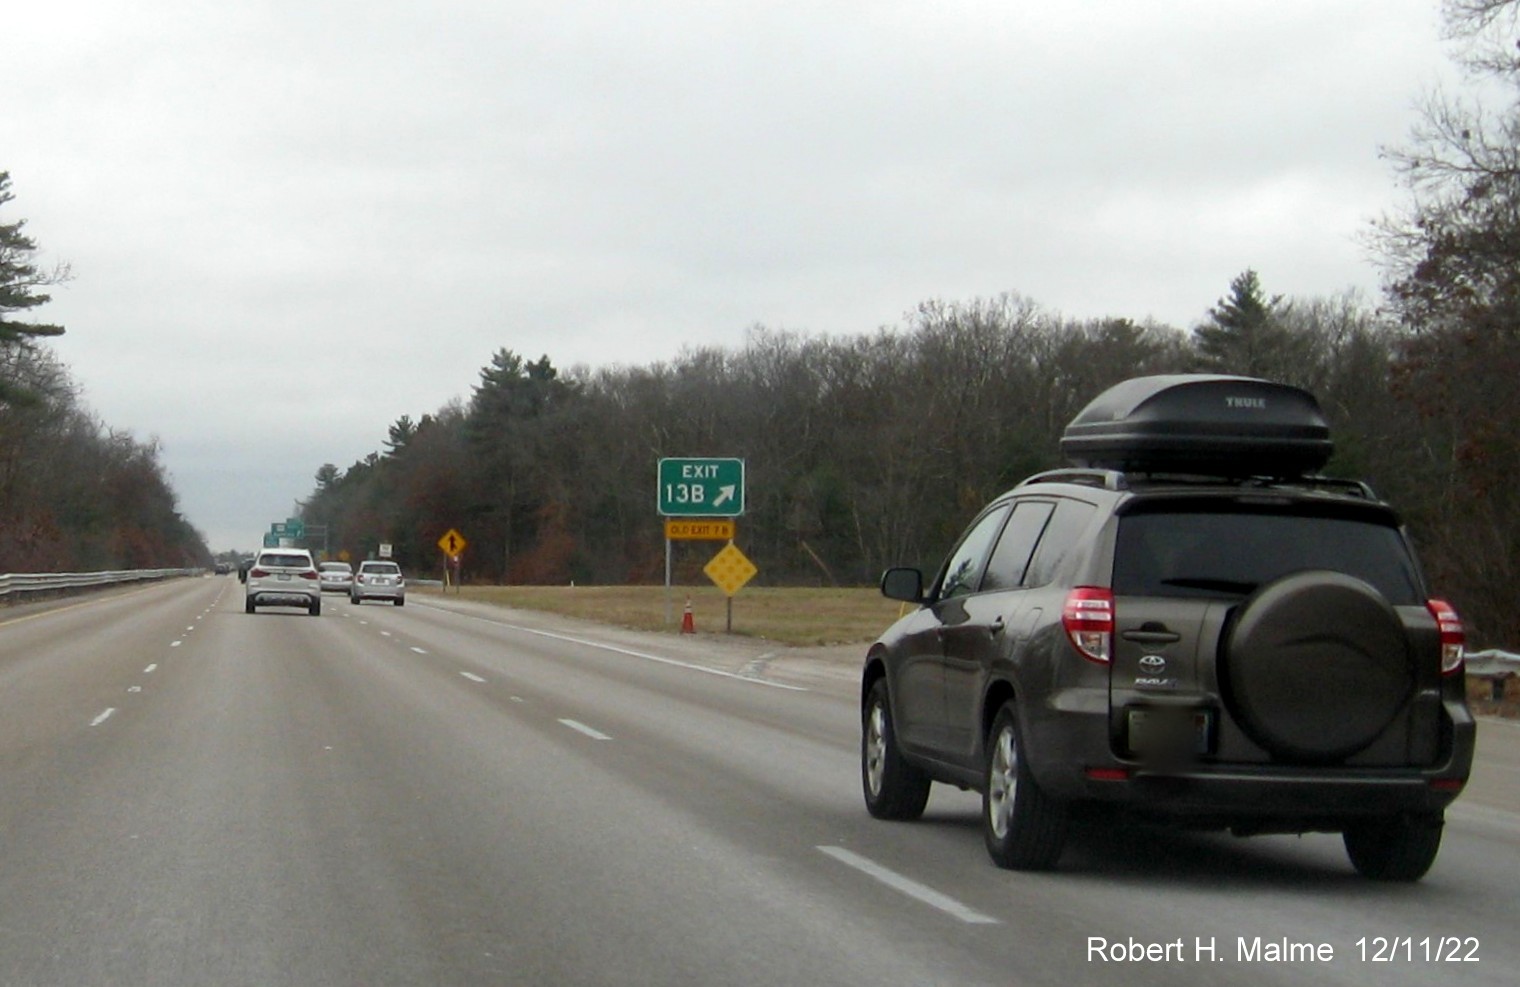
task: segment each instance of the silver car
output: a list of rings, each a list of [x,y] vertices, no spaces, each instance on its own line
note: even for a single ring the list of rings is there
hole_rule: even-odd
[[[319,580],[322,591],[341,592],[348,592],[352,585],[353,579],[353,571],[350,563],[338,561],[320,562],[319,569]]]
[[[405,580],[397,563],[389,561],[366,561],[361,563],[349,590],[350,602],[356,604],[366,599],[390,600],[395,606],[403,606],[405,602]]]
[[[253,614],[258,606],[282,606],[303,607],[313,616],[319,615],[321,608],[321,586],[318,570],[309,550],[293,548],[273,548],[262,550],[250,567],[246,580],[245,612]]]

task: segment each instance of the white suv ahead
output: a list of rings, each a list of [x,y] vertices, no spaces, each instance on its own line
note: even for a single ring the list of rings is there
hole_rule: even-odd
[[[260,606],[284,606],[305,607],[312,616],[319,616],[321,608],[321,589],[319,573],[309,550],[292,548],[272,548],[261,551],[249,570],[246,581],[245,611],[251,614]]]

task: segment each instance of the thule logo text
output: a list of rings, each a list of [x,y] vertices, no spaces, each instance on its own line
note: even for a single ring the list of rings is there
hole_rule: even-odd
[[[1265,398],[1236,397],[1230,397],[1226,396],[1225,401],[1227,408],[1240,408],[1265,410],[1267,405]]]

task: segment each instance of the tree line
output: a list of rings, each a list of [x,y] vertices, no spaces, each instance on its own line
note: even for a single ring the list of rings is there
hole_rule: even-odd
[[[211,560],[202,537],[177,511],[176,498],[160,462],[157,445],[107,428],[79,403],[77,386],[45,341],[64,333],[64,327],[28,319],[31,312],[51,299],[43,289],[69,279],[67,266],[39,267],[37,243],[24,231],[25,220],[0,224],[0,573],[82,571],[201,566]],[[0,171],[0,208],[14,199],[9,173]]]
[[[736,456],[746,460],[748,492],[737,541],[760,569],[760,584],[866,585],[889,563],[936,565],[962,527],[987,500],[1036,470],[1062,465],[1057,442],[1066,423],[1103,388],[1137,374],[1215,371],[1267,377],[1307,388],[1320,398],[1337,443],[1327,473],[1362,478],[1404,510],[1437,586],[1460,597],[1477,618],[1481,602],[1464,581],[1478,560],[1462,548],[1461,512],[1451,509],[1465,482],[1451,468],[1456,437],[1397,386],[1409,336],[1354,295],[1301,302],[1266,296],[1255,273],[1246,271],[1194,332],[1122,319],[1070,320],[1016,295],[957,303],[925,302],[899,327],[864,336],[831,338],[754,328],[740,349],[692,348],[671,361],[644,366],[558,371],[546,356],[532,362],[505,348],[494,354],[468,399],[390,426],[385,448],[343,470],[325,464],[302,515],[328,527],[330,543],[360,558],[373,556],[383,541],[410,570],[439,571],[438,537],[455,527],[469,540],[466,574],[479,581],[538,584],[656,582],[663,578],[665,545],[656,507],[656,464],[661,457]],[[702,580],[699,568],[718,546],[684,545],[678,555],[681,580]],[[1485,612],[1496,634],[1513,630]]]

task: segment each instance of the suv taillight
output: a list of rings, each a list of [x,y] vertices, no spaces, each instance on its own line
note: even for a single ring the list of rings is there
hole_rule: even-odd
[[[269,575],[268,571],[255,567],[249,571],[249,576],[253,578],[263,578]]]
[[[1430,599],[1427,603],[1427,607],[1435,619],[1439,630],[1441,661],[1440,667],[1442,675],[1454,675],[1463,667],[1465,644],[1465,630],[1462,620],[1454,608],[1446,601],[1439,599]]]
[[[300,573],[300,578],[311,580],[319,580],[320,576],[318,572],[314,570],[307,570]]]
[[[1099,587],[1076,587],[1070,591],[1063,606],[1062,624],[1073,646],[1086,658],[1105,665],[1111,660],[1114,625],[1114,598],[1111,589]]]

